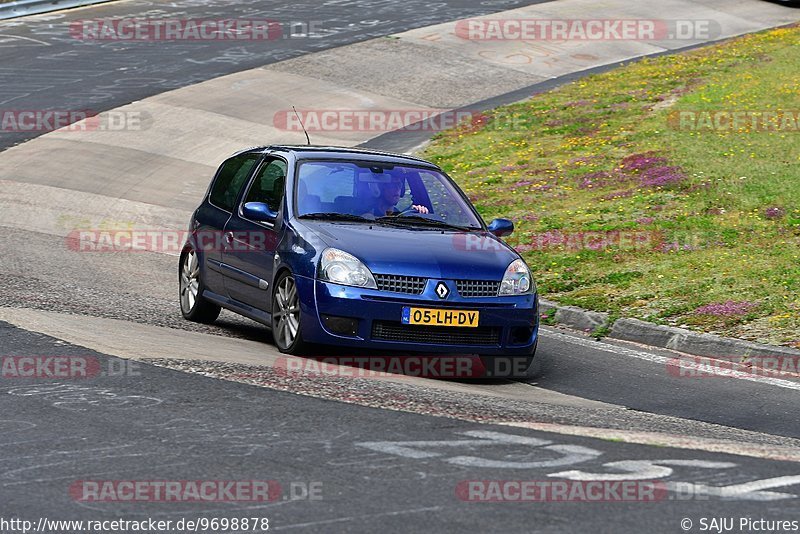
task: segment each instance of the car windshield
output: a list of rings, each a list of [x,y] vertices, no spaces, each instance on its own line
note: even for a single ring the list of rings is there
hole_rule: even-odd
[[[296,212],[298,217],[307,218],[388,223],[412,226],[453,227],[468,229],[481,229],[481,222],[449,178],[434,169],[373,162],[307,161],[300,163],[296,188]]]

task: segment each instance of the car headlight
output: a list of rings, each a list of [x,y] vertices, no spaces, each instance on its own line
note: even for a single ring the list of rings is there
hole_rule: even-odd
[[[319,275],[321,279],[335,283],[344,285],[371,288],[378,288],[373,276],[369,269],[359,260],[350,254],[335,248],[328,248],[322,253],[320,264]]]
[[[500,296],[529,294],[536,291],[535,284],[533,280],[529,269],[522,259],[517,259],[512,262],[505,271],[505,274],[500,286],[499,294]]]

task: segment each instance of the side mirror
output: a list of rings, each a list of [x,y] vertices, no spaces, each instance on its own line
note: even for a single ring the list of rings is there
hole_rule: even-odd
[[[243,205],[242,209],[242,213],[244,217],[250,220],[260,222],[274,222],[277,217],[277,213],[271,210],[267,204],[259,202],[248,202]]]
[[[508,219],[499,218],[493,220],[488,226],[488,231],[498,237],[507,236],[512,234],[514,230],[514,225],[512,221]]]

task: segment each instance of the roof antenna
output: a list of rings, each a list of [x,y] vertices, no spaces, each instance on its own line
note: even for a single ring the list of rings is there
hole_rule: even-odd
[[[294,105],[292,108],[296,116],[302,127],[307,140],[307,144],[310,146],[311,145],[309,136],[301,119]]]

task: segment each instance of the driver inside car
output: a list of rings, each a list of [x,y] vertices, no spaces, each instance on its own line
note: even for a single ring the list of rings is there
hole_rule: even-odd
[[[370,218],[374,217],[398,215],[400,212],[396,206],[402,196],[403,186],[402,179],[397,177],[392,177],[389,182],[381,183],[377,184],[380,194],[375,200],[375,205],[372,211],[365,213],[364,217]],[[415,211],[418,213],[425,214],[429,213],[428,208],[422,205],[413,205],[405,211]]]

